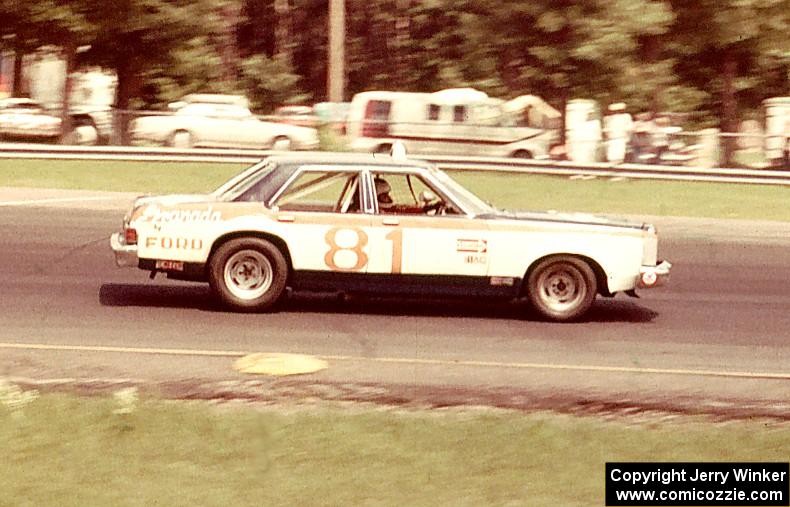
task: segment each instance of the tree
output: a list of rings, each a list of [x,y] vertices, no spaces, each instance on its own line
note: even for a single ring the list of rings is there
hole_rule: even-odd
[[[31,23],[34,23],[41,43],[47,45],[59,47],[65,64],[64,88],[62,93],[61,114],[61,137],[64,142],[69,138],[72,132],[71,109],[71,94],[73,86],[73,74],[77,68],[77,56],[78,48],[92,41],[96,28],[87,20],[85,13],[89,8],[89,3],[76,0],[40,0],[31,4],[29,15]]]
[[[684,81],[700,89],[709,91],[713,100],[708,106],[718,112],[720,128],[725,132],[736,132],[739,114],[739,100],[751,98],[749,106],[754,109],[765,96],[764,89],[767,80],[776,75],[767,69],[785,68],[785,83],[790,60],[790,39],[786,36],[790,29],[790,2],[786,0],[698,0],[694,2],[671,0],[673,8],[677,15],[671,31],[673,44],[672,49],[677,56],[678,63],[675,68]],[[726,139],[724,145],[725,164],[731,164],[734,147],[733,139]]]
[[[5,0],[0,0],[0,15],[11,21],[3,25],[2,32],[3,40],[10,40],[15,53],[15,70],[14,95],[18,96],[21,92],[22,56],[43,47],[56,47],[60,49],[61,55],[66,64],[61,106],[62,138],[68,137],[72,130],[70,111],[70,99],[72,87],[72,73],[77,69],[77,51],[80,46],[89,42],[94,34],[94,27],[85,17],[84,12],[89,7],[85,2],[61,0],[40,0],[36,2],[16,2]]]
[[[22,74],[23,66],[23,56],[36,50],[41,44],[38,31],[35,23],[32,18],[31,9],[35,5],[31,2],[18,2],[14,0],[0,0],[0,47],[14,52],[14,79],[12,85],[12,96],[17,97],[21,96],[23,83]]]
[[[463,12],[458,16],[462,55],[466,55],[458,67],[464,81],[500,96],[534,93],[554,102],[564,114],[566,101],[574,97],[593,98],[603,102],[626,99],[636,99],[653,93],[638,78],[635,69],[639,68],[639,37],[664,33],[673,19],[668,3],[651,0],[541,0],[530,2],[515,0],[467,0],[463,5]]]
[[[84,55],[84,61],[114,70],[118,80],[117,96],[115,105],[117,112],[114,131],[118,141],[127,142],[126,128],[128,120],[127,113],[133,100],[140,97],[146,74],[167,68],[176,61],[174,55],[193,39],[219,33],[219,17],[217,11],[217,2],[209,0],[96,0],[91,3],[92,8],[87,17],[97,28],[94,40]],[[203,61],[190,62],[196,75],[202,71]]]

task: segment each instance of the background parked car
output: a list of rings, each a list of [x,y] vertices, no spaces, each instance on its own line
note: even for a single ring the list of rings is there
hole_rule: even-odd
[[[61,119],[49,113],[38,103],[30,99],[21,98],[0,99],[0,138],[12,140],[54,141],[58,139],[61,134]]]
[[[278,122],[293,125],[315,128],[319,126],[319,119],[315,114],[312,107],[301,105],[287,105],[276,108],[273,119]]]
[[[250,109],[249,99],[242,95],[215,94],[203,93],[194,93],[183,96],[180,100],[168,104],[168,107],[173,110],[177,110],[189,104],[195,104],[200,103],[204,104],[227,105],[234,105],[243,108]]]
[[[197,147],[274,149],[279,150],[313,150],[319,147],[318,133],[315,129],[279,123],[261,121],[254,116],[248,108],[233,104],[205,103],[200,102],[183,105],[174,114],[168,115],[142,117],[133,121],[130,129],[133,142],[149,142],[183,148]]]

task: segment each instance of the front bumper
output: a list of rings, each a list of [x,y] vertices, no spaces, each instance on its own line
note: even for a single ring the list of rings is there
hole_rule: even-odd
[[[637,281],[637,288],[651,288],[664,285],[669,281],[672,264],[665,260],[660,262],[655,266],[642,266]]]
[[[116,265],[119,267],[138,267],[139,261],[137,253],[137,245],[127,245],[124,241],[123,236],[119,233],[114,233],[110,239],[110,245],[114,253]]]

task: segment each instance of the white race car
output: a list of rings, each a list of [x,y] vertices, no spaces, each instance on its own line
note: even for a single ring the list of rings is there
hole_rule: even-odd
[[[268,158],[244,171],[208,195],[177,195],[138,198],[124,220],[122,231],[113,235],[110,242],[118,265],[165,273],[171,278],[208,282],[216,296],[228,307],[241,311],[269,310],[287,289],[401,295],[454,295],[512,299],[526,297],[545,318],[558,321],[578,320],[590,307],[598,293],[604,296],[662,285],[669,278],[670,263],[657,261],[657,233],[652,225],[617,221],[589,215],[502,211],[491,207],[429,163],[375,155],[306,154]]]

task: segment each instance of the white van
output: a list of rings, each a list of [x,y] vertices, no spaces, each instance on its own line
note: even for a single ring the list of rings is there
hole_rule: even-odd
[[[780,167],[787,163],[788,153],[790,150],[790,97],[773,97],[763,101],[765,116],[765,155],[771,166]]]
[[[356,94],[352,100],[347,120],[347,130],[352,150],[362,152],[389,152],[395,141],[401,141],[409,154],[439,154],[531,158],[547,158],[550,149],[558,140],[561,114],[536,96],[523,96],[508,102],[493,98],[478,90],[463,88],[443,90],[433,93],[374,91]]]

